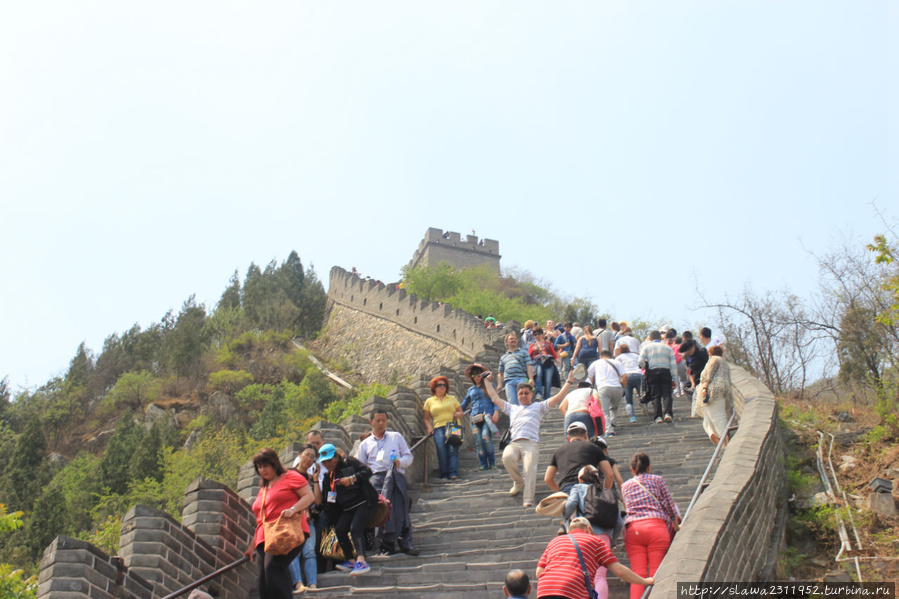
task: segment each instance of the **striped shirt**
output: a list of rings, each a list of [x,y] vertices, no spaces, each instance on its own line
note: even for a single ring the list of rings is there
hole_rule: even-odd
[[[498,369],[499,373],[503,373],[505,380],[520,378],[528,379],[527,366],[531,360],[527,351],[521,347],[513,352],[508,352],[501,356]]]
[[[667,522],[678,519],[679,513],[676,505],[668,490],[666,483],[661,476],[647,473],[642,473],[627,481],[621,486],[622,499],[624,503],[627,514],[624,522],[629,523],[639,520],[654,518],[661,519]]]
[[[639,360],[639,364],[647,370],[668,368],[671,373],[672,380],[677,380],[677,367],[675,357],[671,348],[659,341],[653,341],[641,349]]]
[[[550,409],[548,402],[541,402],[533,403],[527,406],[519,405],[513,405],[508,402],[504,402],[503,412],[510,416],[511,436],[512,441],[524,438],[535,442],[539,442],[539,431],[542,421]]]
[[[572,599],[589,599],[582,568],[575,547],[568,535],[559,535],[550,541],[536,567],[544,569],[539,579],[537,597],[562,596]],[[597,569],[601,566],[607,567],[618,561],[603,539],[580,530],[571,531],[581,551],[591,585]]]

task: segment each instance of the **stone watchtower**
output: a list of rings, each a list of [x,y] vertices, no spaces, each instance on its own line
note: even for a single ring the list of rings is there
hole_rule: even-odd
[[[410,269],[420,266],[432,267],[444,262],[456,268],[468,268],[488,264],[498,275],[500,271],[500,258],[498,241],[487,239],[480,240],[474,235],[467,235],[465,241],[462,241],[460,234],[455,232],[445,232],[436,228],[429,228],[409,264]]]

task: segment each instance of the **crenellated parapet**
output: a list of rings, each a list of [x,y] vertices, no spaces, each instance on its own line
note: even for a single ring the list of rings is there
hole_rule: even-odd
[[[445,263],[457,268],[468,268],[488,264],[499,274],[500,270],[500,262],[499,245],[498,241],[489,239],[480,239],[475,235],[466,235],[464,239],[458,232],[445,231],[432,227],[427,230],[425,235],[408,266],[414,268],[419,266],[432,267],[441,263]]]
[[[60,536],[45,550],[42,560],[37,597],[41,599],[150,599],[167,595],[239,559],[250,542],[255,528],[255,519],[249,506],[230,489],[217,482],[199,478],[186,490],[182,524],[163,511],[140,505],[134,506],[123,519],[118,556],[110,556],[89,543]],[[245,599],[256,585],[256,571],[252,564],[246,563],[221,576],[206,587],[220,599]]]
[[[438,341],[457,350],[463,357],[473,357],[486,349],[494,346],[497,340],[502,338],[504,329],[487,329],[482,321],[462,309],[454,309],[451,305],[419,300],[416,295],[394,285],[384,285],[372,280],[366,280],[339,267],[333,267],[330,272],[328,296],[332,302],[397,324],[413,332]]]

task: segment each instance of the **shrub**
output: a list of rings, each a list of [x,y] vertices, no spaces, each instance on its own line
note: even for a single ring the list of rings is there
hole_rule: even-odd
[[[211,373],[209,377],[209,384],[212,389],[220,391],[232,396],[248,385],[254,382],[253,376],[244,370],[228,370],[226,369]]]

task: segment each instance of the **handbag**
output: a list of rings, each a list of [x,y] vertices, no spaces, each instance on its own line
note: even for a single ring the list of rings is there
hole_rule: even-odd
[[[385,522],[389,519],[392,506],[391,502],[383,495],[379,493],[378,496],[378,501],[377,508],[368,525],[367,528],[376,528],[384,525]]]
[[[285,555],[297,547],[303,544],[306,539],[302,527],[303,516],[288,519],[280,515],[275,522],[266,522],[265,515],[265,503],[267,492],[267,485],[263,490],[262,507],[261,511],[264,534],[264,552],[271,555]]]
[[[450,422],[445,425],[445,443],[450,446],[457,447],[461,446],[463,443],[463,434],[461,426],[460,426],[454,422]]]
[[[335,528],[331,526],[325,529],[322,535],[320,546],[320,552],[323,557],[327,559],[339,562],[347,561],[338,540]]]
[[[511,441],[511,428],[507,428],[504,432],[500,439],[499,446],[500,451],[504,450],[508,446]]]
[[[588,596],[591,599],[598,599],[598,596],[594,587],[590,583],[590,578],[580,549],[572,534],[567,534],[575,548],[578,558],[580,562],[585,585],[587,590]]]
[[[481,413],[471,416],[471,420],[470,418],[472,424],[479,424],[484,422],[485,418],[485,414],[484,413]]]

